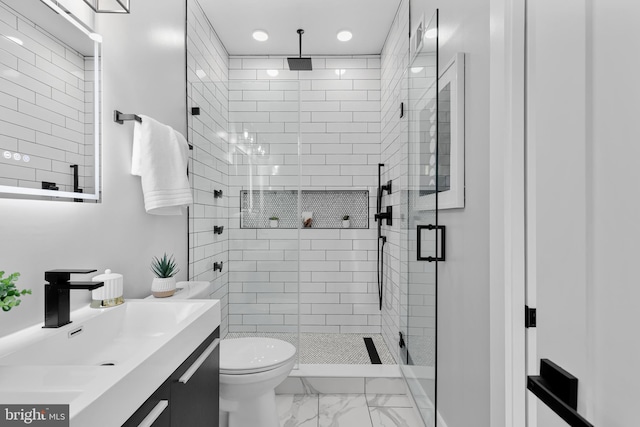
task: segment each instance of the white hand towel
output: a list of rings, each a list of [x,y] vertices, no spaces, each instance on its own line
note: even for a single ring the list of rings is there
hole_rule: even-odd
[[[134,131],[131,173],[141,177],[146,213],[160,215],[181,215],[184,207],[192,203],[192,195],[187,175],[187,168],[189,148],[184,136],[169,126],[163,124],[147,116],[140,116],[143,123],[135,122]]]

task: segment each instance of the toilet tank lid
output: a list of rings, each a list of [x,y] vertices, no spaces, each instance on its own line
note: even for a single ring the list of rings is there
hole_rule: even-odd
[[[259,371],[279,366],[285,363],[295,356],[296,352],[296,348],[291,344],[285,341],[270,338],[254,337],[225,339],[220,342],[220,371],[231,371],[246,370]]]
[[[210,296],[210,282],[206,281],[183,281],[181,282],[177,282],[176,286],[178,289],[172,298],[179,299],[208,299]]]

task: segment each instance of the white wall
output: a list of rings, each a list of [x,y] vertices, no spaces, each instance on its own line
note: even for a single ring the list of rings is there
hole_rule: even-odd
[[[636,78],[640,62],[637,55],[631,54],[640,50],[640,41],[635,35],[636,19],[640,12],[640,4],[621,0],[594,0],[587,9],[587,27],[592,33],[591,40],[587,39],[587,63],[590,68],[587,99],[592,98],[588,112],[593,120],[588,141],[591,145],[588,161],[593,192],[591,198],[593,229],[591,258],[593,290],[586,310],[591,328],[590,347],[593,365],[589,369],[593,376],[592,389],[587,401],[594,409],[587,411],[587,416],[594,425],[617,427],[635,425],[638,421],[637,404],[640,394],[635,380],[640,377],[640,342],[637,338],[637,302],[640,298],[637,269],[638,257],[637,242],[640,238],[637,160],[640,156],[640,147],[637,143],[637,119],[640,115],[640,109],[636,100],[640,97],[640,84]]]
[[[386,235],[388,240],[385,246],[384,291],[382,322],[382,332],[387,346],[398,362],[399,360],[398,333],[407,320],[401,321],[401,293],[406,294],[406,287],[401,291],[402,286],[401,281],[403,267],[401,263],[402,239],[406,239],[406,233],[402,233],[399,208],[402,202],[400,188],[406,188],[407,172],[406,146],[408,142],[407,121],[399,117],[399,106],[406,96],[403,92],[405,75],[409,62],[409,1],[402,1],[398,10],[383,48],[381,59],[381,144],[380,148],[381,160],[385,165],[382,171],[382,183],[392,180],[396,189],[391,195],[384,195],[383,206],[391,205],[395,207],[394,225],[390,227],[383,225],[383,235]]]
[[[187,276],[186,216],[174,217],[153,216],[145,213],[139,177],[129,175],[133,124],[117,125],[112,120],[112,111],[117,109],[125,113],[147,114],[172,126],[182,132],[186,132],[185,105],[184,5],[176,4],[159,8],[153,0],[138,0],[130,15],[100,16],[98,30],[104,36],[103,55],[104,96],[103,105],[103,203],[63,203],[36,201],[0,199],[0,234],[3,242],[0,249],[1,269],[8,272],[20,271],[19,287],[32,288],[33,295],[24,297],[22,305],[8,313],[1,313],[0,336],[43,321],[43,287],[45,270],[59,268],[94,268],[101,270],[108,268],[125,276],[125,298],[142,297],[149,294],[152,277],[149,266],[152,256],[174,253],[181,269],[177,279],[185,280]],[[90,302],[90,292],[76,290],[72,295],[72,303],[75,308]]]
[[[635,123],[640,112],[636,100],[640,93],[636,75],[640,60],[628,52],[637,52],[640,42],[633,35],[640,6],[632,2],[595,0],[591,2],[569,1],[562,4],[539,2],[529,9],[527,27],[529,31],[529,124],[529,221],[535,232],[529,270],[536,272],[529,284],[534,286],[538,316],[536,359],[549,358],[578,378],[578,412],[595,425],[619,427],[637,424],[637,402],[640,397],[635,380],[640,374],[637,361],[640,357],[640,346],[637,339],[637,301],[640,295],[637,284],[637,240],[640,236],[638,222],[637,159],[640,154]],[[567,425],[538,402],[538,426]]]
[[[438,410],[449,427],[476,426],[489,426],[489,231],[489,72],[489,1],[467,0],[439,1],[433,6],[439,8],[439,67],[441,72],[457,52],[464,52],[465,58],[465,208],[439,211],[438,223],[446,226],[447,260],[438,266]]]
[[[527,163],[527,180],[528,272],[527,290],[531,297],[526,301],[537,308],[537,352],[532,363],[535,374],[539,371],[539,358],[548,358],[580,379],[578,390],[579,399],[578,410],[584,414],[589,380],[586,351],[587,329],[588,250],[587,241],[589,174],[586,158],[588,147],[585,141],[587,128],[586,85],[586,9],[583,1],[566,1],[561,4],[541,1],[528,5],[527,13]],[[538,424],[548,426],[561,426],[566,425],[539,400],[533,400],[538,408]]]

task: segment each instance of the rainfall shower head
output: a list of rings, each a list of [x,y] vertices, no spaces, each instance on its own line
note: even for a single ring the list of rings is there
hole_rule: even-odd
[[[302,57],[302,35],[305,31],[302,29],[298,29],[297,32],[299,35],[299,57],[291,57],[287,58],[290,70],[293,71],[312,71],[312,62],[310,57]]]

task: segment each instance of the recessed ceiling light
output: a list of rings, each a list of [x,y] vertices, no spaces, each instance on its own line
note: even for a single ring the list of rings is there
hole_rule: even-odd
[[[252,33],[254,39],[261,42],[268,40],[269,36],[266,31],[261,30],[257,30]]]
[[[340,41],[344,42],[348,41],[352,39],[352,33],[349,31],[345,30],[337,33],[337,39]]]
[[[274,69],[269,69],[271,70],[267,70],[267,74],[271,77],[275,77],[279,75],[279,71]]]

